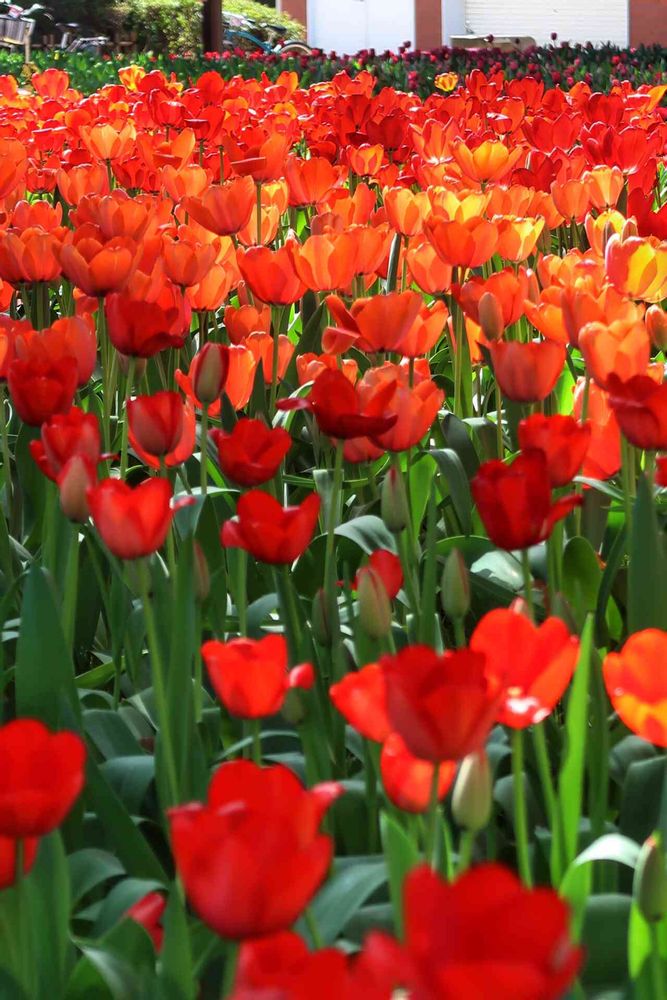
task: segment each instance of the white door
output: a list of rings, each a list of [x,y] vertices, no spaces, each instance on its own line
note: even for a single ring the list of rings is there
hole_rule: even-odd
[[[538,44],[549,44],[552,31],[557,33],[558,41],[605,43],[609,42],[622,46],[628,46],[628,0],[545,0],[538,4],[527,4],[525,0],[465,0],[465,19],[466,31],[475,35],[520,36],[533,36]]]
[[[401,44],[407,41],[414,43],[415,34],[414,17],[414,0],[308,0],[308,43],[327,52],[335,51],[339,54],[354,54],[363,49],[373,48],[380,52],[386,49],[396,51]]]

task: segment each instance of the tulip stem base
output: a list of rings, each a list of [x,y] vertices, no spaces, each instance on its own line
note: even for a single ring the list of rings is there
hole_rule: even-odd
[[[666,1000],[667,996],[667,984],[665,972],[665,966],[661,954],[661,947],[658,922],[652,922],[650,925],[650,962],[653,1000]]]
[[[512,769],[514,781],[514,824],[517,858],[519,873],[525,884],[531,889],[533,882],[530,865],[524,767],[524,757],[523,734],[522,730],[517,729],[512,732]]]
[[[521,555],[522,568],[524,581],[524,595],[527,606],[530,619],[534,622],[535,618],[535,611],[533,597],[533,582],[528,552],[528,549],[523,549]]]
[[[440,765],[435,763],[433,770],[427,818],[427,823],[425,847],[425,860],[435,871],[438,867],[437,858],[438,834],[438,828],[440,812],[439,807],[439,783]]]
[[[207,485],[208,477],[207,473],[208,431],[208,406],[204,406],[202,411],[200,429],[200,489],[202,497],[205,497],[207,493]]]
[[[461,835],[459,846],[459,852],[457,870],[457,876],[463,874],[468,868],[471,862],[475,839],[475,833],[470,830],[464,830]]]
[[[231,995],[233,990],[238,964],[239,950],[239,946],[236,942],[228,941],[227,944],[223,971],[221,997],[225,998]]]

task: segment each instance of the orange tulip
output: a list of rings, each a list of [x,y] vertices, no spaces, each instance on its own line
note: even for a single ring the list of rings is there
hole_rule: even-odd
[[[396,187],[384,190],[384,205],[390,226],[397,232],[406,237],[413,237],[422,232],[424,218],[430,208],[429,198],[426,192],[415,193],[406,188]]]
[[[23,231],[20,235],[12,232],[6,232],[0,236],[0,276],[3,280],[15,283],[51,282],[60,277],[62,272],[59,256],[61,242],[58,236],[38,228],[30,228]]]
[[[78,164],[66,170],[61,168],[57,173],[57,186],[64,200],[71,206],[77,205],[84,196],[96,193],[103,196],[109,193],[108,175],[104,166],[100,163]]]
[[[187,197],[183,200],[183,207],[192,218],[206,229],[220,236],[236,234],[250,219],[256,200],[255,185],[250,177],[237,177],[221,185],[210,186],[201,198]]]
[[[549,286],[541,291],[537,304],[525,299],[525,314],[529,322],[547,339],[564,344],[568,343],[568,331],[565,324],[562,305],[562,290],[555,286]]]
[[[263,302],[278,305],[287,305],[295,302],[303,296],[306,287],[294,270],[291,253],[287,247],[283,246],[274,252],[266,247],[252,247],[244,251],[239,251],[237,259],[241,274],[254,295]]]
[[[591,431],[590,441],[581,472],[583,476],[604,480],[616,474],[621,467],[621,436],[619,427],[614,414],[608,402],[607,394],[594,383],[590,382],[588,390],[587,421]],[[582,415],[585,381],[582,377],[575,386],[573,415],[580,420]]]
[[[588,183],[589,194],[592,206],[599,210],[614,208],[618,202],[624,185],[624,175],[618,166],[609,166],[605,164],[601,164],[584,174],[582,179]]]
[[[490,351],[496,378],[504,395],[516,402],[535,402],[545,399],[555,387],[565,362],[566,350],[563,344],[548,340],[525,343],[514,341],[498,341],[491,344]]]
[[[420,289],[428,294],[435,295],[450,289],[452,278],[452,267],[441,259],[432,244],[424,239],[419,242],[411,242],[406,252],[406,260],[410,276]]]
[[[135,125],[130,121],[126,121],[121,127],[116,128],[108,122],[89,126],[81,126],[80,135],[83,142],[92,155],[103,161],[111,161],[127,157],[131,151],[136,139]]]
[[[453,145],[451,151],[454,159],[465,178],[478,182],[498,181],[511,171],[523,154],[523,150],[520,145],[510,150],[502,141],[488,140],[484,141],[474,149],[470,149],[464,141],[458,140]]]
[[[288,156],[285,165],[285,176],[289,189],[289,204],[298,207],[319,203],[335,185],[338,179],[336,171],[332,164],[323,157],[315,157],[305,160],[295,156]]]
[[[311,353],[307,353],[297,356],[296,361],[297,378],[300,386],[313,381],[327,369],[332,370],[338,368],[338,358],[334,355],[325,353],[318,355]],[[358,373],[358,363],[353,359],[341,359],[339,368],[352,384],[355,384]],[[0,338],[3,332],[0,328]]]
[[[603,675],[606,689],[615,710],[628,728],[638,736],[661,747],[667,747],[667,677],[662,669],[667,653],[667,633],[659,629],[649,628],[635,633],[628,638],[619,653],[607,653],[603,665]]]
[[[623,241],[618,236],[612,236],[608,241],[605,254],[605,264],[607,276],[618,291],[632,298],[652,302],[660,302],[667,294],[667,242],[660,243],[655,237],[631,237]]]
[[[587,238],[592,249],[599,256],[604,258],[607,241],[611,235],[621,233],[626,221],[624,216],[613,208],[603,211],[595,218],[589,212],[584,221],[584,226]]]
[[[195,164],[189,164],[180,169],[167,165],[161,169],[160,174],[162,185],[167,194],[172,198],[174,202],[179,202],[189,197],[200,198],[206,190],[209,182],[208,175],[205,169]]]
[[[186,226],[179,226],[175,238],[169,234],[165,234],[162,239],[162,248],[165,271],[168,278],[176,284],[182,286],[193,286],[199,284],[210,272],[216,257],[216,246],[212,244],[202,244],[194,236],[193,232]]]
[[[244,346],[250,350],[255,359],[257,365],[261,364],[265,383],[270,386],[273,378],[274,344],[274,338],[269,334],[262,332],[253,332],[246,340]],[[286,335],[279,335],[278,340],[278,355],[277,376],[280,381],[284,376],[294,351],[294,346]]]
[[[560,183],[555,181],[551,186],[551,193],[555,206],[566,221],[574,221],[581,222],[590,208],[591,202],[589,181],[581,179],[572,179]]]
[[[153,204],[137,198],[131,198],[124,190],[116,189],[108,195],[101,197],[96,194],[85,195],[69,215],[76,228],[88,224],[97,227],[104,241],[120,237],[125,237],[139,242],[146,234],[151,218]]]
[[[330,235],[310,236],[303,245],[290,238],[285,245],[289,253],[294,271],[306,287],[314,291],[330,291],[336,289],[344,290],[350,286],[354,273],[354,249],[353,239],[346,231],[338,235]]]
[[[11,194],[24,186],[26,173],[28,165],[27,152],[23,143],[16,139],[7,137],[0,137],[0,199],[6,198]]]
[[[497,228],[498,234],[498,240],[495,252],[505,259],[515,262],[526,260],[534,251],[538,239],[544,226],[544,220],[512,217],[494,217],[493,221]]]
[[[359,176],[375,176],[382,165],[384,157],[384,147],[379,144],[373,145],[363,144],[357,147],[347,146],[344,153],[346,162],[352,171]]]
[[[258,307],[250,305],[242,305],[238,307],[228,306],[224,313],[224,323],[230,342],[234,344],[242,344],[252,332],[257,332],[269,333],[271,328],[271,310],[267,307]]]
[[[60,259],[63,271],[69,280],[88,295],[98,297],[124,288],[137,262],[139,251],[136,243],[128,238],[118,238],[105,242],[100,232],[93,225],[84,225],[65,240],[60,251]]]
[[[388,415],[395,414],[398,420],[388,431],[373,437],[373,443],[386,450],[396,452],[407,450],[417,444],[429,431],[445,398],[444,392],[428,377],[415,376],[414,385],[410,387],[408,370],[404,367],[387,363],[379,368],[369,369],[358,384],[362,410],[371,410],[374,401],[381,393],[383,398],[383,411]],[[392,397],[386,397],[388,386],[392,389]]]
[[[491,275],[486,279],[480,276],[475,276],[466,281],[455,294],[459,303],[467,316],[479,324],[479,301],[485,293],[492,293],[498,301],[502,314],[503,329],[517,322],[524,311],[524,305],[528,292],[528,279],[525,269],[520,269],[517,274],[512,268],[506,268]]]
[[[591,377],[603,388],[607,388],[609,375],[613,373],[624,382],[633,376],[646,373],[650,358],[651,344],[644,322],[629,322],[618,320],[607,325],[600,322],[592,322],[585,325],[579,333],[579,346]]]
[[[498,230],[496,224],[478,217],[463,223],[456,221],[449,221],[441,217],[434,216],[424,220],[424,231],[439,256],[447,265],[468,268],[477,267],[489,260],[497,248]]]

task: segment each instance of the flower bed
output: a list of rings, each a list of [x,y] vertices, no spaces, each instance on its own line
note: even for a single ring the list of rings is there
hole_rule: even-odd
[[[541,82],[471,73],[463,85],[449,74],[427,98],[376,87],[369,72],[301,89],[294,73],[259,82],[207,73],[188,85],[134,65],[118,81],[83,98],[58,68],[33,75],[30,94],[4,76],[0,106],[0,370],[3,515],[0,519],[1,671],[5,722],[0,729],[0,980],[10,997],[389,997],[535,999],[620,993],[660,999],[665,988],[667,875],[662,842],[667,814],[667,556],[664,543],[667,473],[665,125],[659,107],[666,87],[546,90]]]
[[[607,46],[556,44],[520,52],[503,52],[492,48],[476,50],[446,48],[424,52],[405,50],[398,53],[362,52],[352,56],[315,52],[311,58],[285,58],[280,55],[250,54],[246,52],[226,53],[222,58],[213,54],[203,56],[177,52],[170,54],[138,53],[131,60],[148,69],[159,69],[169,74],[174,71],[181,80],[196,80],[205,70],[213,69],[228,78],[238,74],[248,78],[260,78],[264,72],[274,81],[284,69],[298,71],[303,86],[331,79],[342,70],[353,76],[362,70],[372,71],[378,85],[416,92],[425,98],[433,91],[435,77],[448,70],[462,77],[475,69],[488,73],[503,72],[508,79],[530,76],[543,81],[547,88],[556,86],[568,89],[577,82],[586,82],[595,90],[606,91],[616,82],[628,81],[634,86],[663,82],[667,69],[665,50],[662,46],[642,46],[633,50]],[[44,53],[37,51],[33,56],[35,67],[43,69],[55,64],[70,73],[72,85],[86,93],[117,80],[117,69],[128,61],[127,55],[98,57],[80,54]],[[21,75],[23,59],[20,54],[0,52],[0,72]]]

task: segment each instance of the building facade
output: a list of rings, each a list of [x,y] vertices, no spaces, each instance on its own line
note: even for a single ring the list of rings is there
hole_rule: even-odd
[[[539,44],[548,44],[554,31],[560,41],[604,43],[609,42],[621,46],[659,43],[667,46],[667,0],[555,0],[546,0],[541,4],[529,4],[524,0],[278,0],[278,7],[307,25],[309,44],[324,50],[350,54],[366,48],[395,50],[407,40],[417,49],[428,49],[451,44],[453,38],[464,35],[531,36]]]

